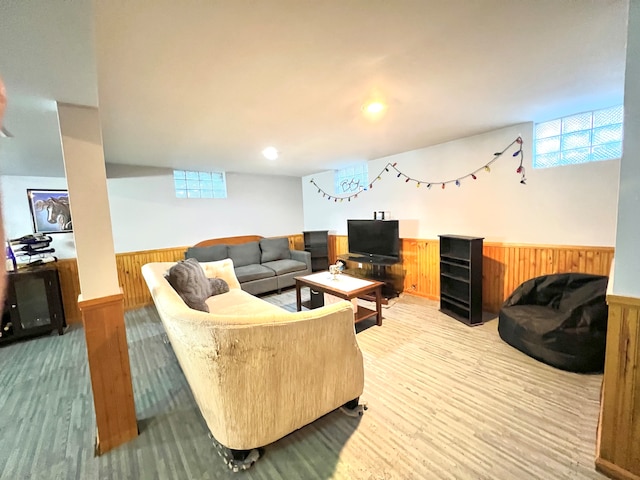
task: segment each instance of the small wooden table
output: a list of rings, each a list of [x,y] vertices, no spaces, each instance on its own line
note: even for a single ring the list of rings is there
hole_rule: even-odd
[[[296,282],[296,300],[297,312],[302,309],[301,292],[301,287],[308,287],[314,290],[341,298],[350,301],[356,298],[367,296],[375,296],[376,309],[375,311],[359,305],[355,313],[355,323],[359,322],[377,315],[377,325],[382,325],[382,290],[383,282],[362,279],[353,277],[343,274],[339,274],[334,277],[329,272],[325,271],[295,278]]]

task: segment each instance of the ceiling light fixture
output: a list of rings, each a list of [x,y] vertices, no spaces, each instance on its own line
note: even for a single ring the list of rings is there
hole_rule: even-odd
[[[2,127],[1,129],[0,127],[0,138],[13,138],[13,136],[6,128]]]
[[[263,156],[269,160],[275,160],[279,157],[279,153],[275,147],[271,146],[269,146],[262,151]]]
[[[386,109],[386,105],[381,102],[377,101],[374,101],[369,103],[365,105],[363,109],[367,114],[376,115],[381,113]]]

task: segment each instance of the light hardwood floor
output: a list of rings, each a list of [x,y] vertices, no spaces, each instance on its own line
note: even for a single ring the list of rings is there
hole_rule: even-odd
[[[137,414],[141,433],[138,438],[100,457],[94,457],[95,425],[83,331],[73,327],[61,337],[54,335],[0,347],[0,479],[263,479],[355,479],[374,480],[411,479],[604,479],[594,469],[595,436],[602,375],[581,375],[556,370],[527,357],[499,340],[495,318],[472,329],[437,311],[437,303],[406,295],[384,308],[385,320],[380,328],[371,322],[358,327],[358,340],[365,360],[365,390],[362,398],[370,407],[363,417],[354,419],[335,411],[266,448],[265,456],[249,471],[235,474],[227,470],[208,438],[206,428],[169,345],[163,343],[163,328],[152,306],[126,313],[126,320]],[[291,290],[262,298],[291,310],[295,308],[295,292]]]

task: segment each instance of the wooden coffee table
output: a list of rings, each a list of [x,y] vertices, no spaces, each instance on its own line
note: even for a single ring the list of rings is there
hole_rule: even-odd
[[[361,279],[342,274],[334,276],[327,271],[294,278],[296,281],[296,300],[297,312],[302,309],[301,292],[301,287],[308,287],[316,291],[329,294],[349,301],[366,296],[375,296],[376,311],[358,305],[355,314],[355,322],[357,323],[377,315],[377,325],[382,325],[382,310],[381,306],[382,300],[382,291],[383,282]]]

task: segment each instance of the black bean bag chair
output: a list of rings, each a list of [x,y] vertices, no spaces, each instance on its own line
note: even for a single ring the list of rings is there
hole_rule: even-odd
[[[567,273],[541,276],[523,282],[506,300],[499,313],[498,331],[501,338],[507,343],[533,358],[560,369],[581,373],[602,371],[604,365],[608,308],[605,300],[608,277],[581,273]]]

